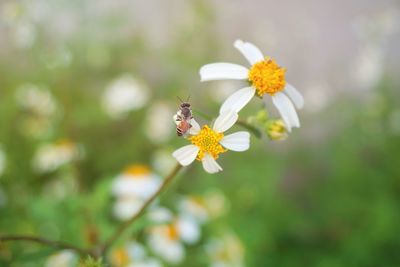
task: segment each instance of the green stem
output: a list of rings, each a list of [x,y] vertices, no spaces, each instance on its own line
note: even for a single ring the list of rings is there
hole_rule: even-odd
[[[127,221],[120,225],[109,239],[104,242],[104,244],[99,247],[94,249],[93,254],[100,256],[105,255],[105,254],[115,241],[121,237],[127,230],[144,212],[156,198],[160,195],[173,179],[182,167],[180,164],[177,164],[170,174],[166,177],[161,185],[158,189],[143,205],[140,210]]]

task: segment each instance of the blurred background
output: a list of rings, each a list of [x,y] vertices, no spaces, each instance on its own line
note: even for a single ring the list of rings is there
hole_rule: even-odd
[[[204,64],[221,61],[248,64],[232,44],[237,39],[252,42],[287,69],[287,78],[305,96],[305,108],[299,112],[302,127],[293,131],[285,141],[251,138],[251,150],[245,153],[228,153],[221,156],[222,174],[207,175],[198,162],[183,172],[157,205],[167,208],[169,217],[193,215],[195,239],[169,233],[167,243],[151,236],[164,233],[151,219],[144,219],[117,244],[107,260],[111,266],[124,266],[142,260],[156,264],[143,266],[302,266],[334,267],[339,266],[400,266],[400,160],[400,50],[400,3],[394,0],[284,1],[193,0],[152,1],[60,0],[14,1],[2,0],[0,8],[0,234],[33,234],[86,246],[105,239],[132,211],[133,204],[113,190],[116,180],[143,175],[157,180],[166,175],[175,163],[170,153],[187,142],[176,137],[172,115],[176,112],[179,102],[176,97],[189,98],[194,109],[215,116],[223,99],[243,85],[239,81],[199,83],[198,69]],[[36,244],[11,242],[0,244],[0,266],[76,266],[77,255]],[[255,98],[240,115],[244,118],[256,114],[262,102]],[[180,247],[181,257],[176,257],[178,249],[167,255],[159,254],[161,245]],[[134,242],[142,254],[135,254],[127,242]],[[187,199],[197,199],[187,209]],[[274,117],[274,107],[269,107]]]

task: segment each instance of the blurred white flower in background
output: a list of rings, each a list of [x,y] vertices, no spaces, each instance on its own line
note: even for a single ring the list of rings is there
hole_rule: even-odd
[[[169,150],[161,149],[160,150],[156,150],[152,155],[152,164],[155,170],[159,173],[164,174],[170,171],[176,163],[176,161],[172,156],[171,158],[171,153]]]
[[[10,29],[11,35],[12,35],[11,39],[14,43],[16,47],[23,49],[32,47],[36,40],[37,35],[37,31],[36,26],[29,16],[28,16],[26,8],[21,4],[14,2],[6,2],[0,6],[1,14],[2,19]]]
[[[139,80],[135,78],[129,74],[124,74],[112,81],[106,88],[103,94],[102,100],[103,106],[105,110],[109,116],[116,119],[125,116],[128,112],[139,109],[143,107],[147,104],[150,95],[150,91],[148,87],[144,82]]]
[[[185,244],[191,245],[195,243],[200,239],[201,233],[200,225],[195,220],[191,219],[187,216],[179,216],[173,217],[163,216],[159,216],[160,220],[158,225],[150,227],[148,230],[148,244],[152,252],[170,264],[178,264],[185,258]],[[164,215],[168,215],[168,213],[164,213]]]
[[[209,241],[206,245],[206,251],[210,259],[210,267],[240,267],[244,266],[244,248],[240,240],[232,233],[225,233],[224,235],[218,238],[214,238]]]
[[[174,126],[171,122],[171,117],[175,114],[174,110],[167,102],[163,101],[158,101],[151,105],[147,112],[145,131],[150,140],[155,143],[162,143],[167,141],[171,136],[174,131]]]
[[[152,172],[148,166],[134,164],[129,166],[120,174],[114,180],[112,187],[112,194],[117,198],[113,208],[113,213],[116,218],[120,220],[127,220],[137,212],[142,207],[144,203],[152,194],[156,192],[161,182],[161,178]]]
[[[40,146],[36,152],[33,159],[33,166],[35,170],[41,173],[44,173],[53,171],[64,165],[69,163],[75,160],[81,159],[83,155],[83,151],[81,147],[77,144],[67,139],[60,139],[54,143],[50,143],[46,144]]]
[[[146,251],[144,247],[140,244],[136,242],[132,241],[121,247],[115,249],[111,252],[110,257],[110,261],[113,267],[159,267],[163,266],[159,260],[148,256]]]
[[[367,90],[375,87],[382,77],[384,72],[385,48],[388,38],[399,30],[400,26],[399,11],[394,9],[389,9],[370,15],[357,17],[353,22],[353,27],[360,41],[360,49],[353,62],[352,69],[353,78],[361,88]]]
[[[5,170],[6,166],[6,154],[1,144],[0,145],[0,177],[2,176]]]
[[[23,84],[17,88],[16,95],[17,102],[20,106],[28,111],[33,113],[39,116],[49,116],[53,115],[56,110],[56,103],[54,97],[48,89],[32,84]]]
[[[44,266],[47,267],[74,267],[77,265],[78,261],[78,255],[74,252],[70,250],[64,250],[57,252],[48,257],[46,261]]]
[[[39,138],[43,138],[50,135],[53,129],[53,123],[58,111],[58,106],[54,97],[48,89],[44,87],[31,84],[23,84],[17,88],[15,96],[17,103],[25,112],[19,121],[19,124],[22,134],[28,137]]]

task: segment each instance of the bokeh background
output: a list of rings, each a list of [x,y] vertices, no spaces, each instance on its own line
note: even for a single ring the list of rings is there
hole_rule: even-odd
[[[210,190],[224,196],[224,214],[202,226],[202,236],[196,244],[185,246],[186,257],[178,264],[163,262],[163,266],[395,266],[400,266],[400,99],[400,4],[394,0],[284,1],[194,0],[152,1],[62,0],[12,1],[2,0],[0,7],[0,233],[28,233],[67,241],[84,246],[108,236],[119,223],[112,212],[114,199],[110,187],[115,177],[131,164],[145,164],[162,178],[175,163],[169,153],[186,142],[176,137],[172,117],[179,103],[176,97],[189,98],[194,108],[212,116],[217,114],[219,105],[230,93],[242,86],[239,82],[199,82],[198,70],[203,64],[220,61],[247,64],[232,44],[238,38],[255,44],[287,68],[287,77],[305,96],[305,108],[299,112],[302,127],[293,131],[285,142],[252,137],[250,150],[245,153],[228,153],[221,156],[222,174],[207,175],[198,163],[186,169],[161,200],[162,204],[173,210],[179,196],[206,195]],[[56,250],[30,243],[0,243],[0,266],[65,266],[48,264],[48,259]],[[218,265],[205,245],[210,237],[227,234],[235,243],[227,246],[236,257],[234,262]],[[262,104],[255,99],[240,115],[244,118],[253,115]],[[148,249],[142,233],[147,224],[143,223],[130,234]]]

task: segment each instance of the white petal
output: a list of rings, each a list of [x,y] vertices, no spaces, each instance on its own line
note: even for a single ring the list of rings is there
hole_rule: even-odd
[[[200,126],[195,119],[191,119],[190,123],[192,127],[190,128],[189,133],[191,135],[195,135],[199,133],[201,129]]]
[[[219,166],[219,165],[215,160],[210,154],[206,153],[203,158],[202,161],[203,169],[204,167],[205,171],[212,174],[212,173],[216,173],[223,170],[221,166]]]
[[[298,109],[302,109],[304,105],[304,101],[303,97],[299,91],[294,87],[290,84],[287,83],[285,87],[284,91],[290,98]]]
[[[300,124],[298,116],[294,107],[292,103],[288,97],[284,94],[280,92],[279,92],[272,96],[272,99],[274,104],[277,108],[280,114],[287,125],[289,132],[292,127],[300,127]]]
[[[213,128],[213,130],[220,133],[225,131],[232,127],[234,125],[238,118],[238,114],[235,112],[231,110],[227,110],[219,115],[214,123]]]
[[[219,80],[230,79],[236,79],[240,80],[247,79],[249,70],[247,68],[240,65],[229,63],[211,63],[213,64],[208,64],[201,67],[200,71],[201,81]]]
[[[180,218],[177,222],[177,226],[179,233],[180,237],[182,241],[188,244],[192,244],[196,243],[199,239],[201,234],[201,231],[199,226],[194,220],[187,217],[185,218]]]
[[[186,166],[192,163],[195,159],[198,153],[199,149],[197,146],[193,145],[187,145],[173,152],[173,157],[177,159],[177,160],[182,166]]]
[[[243,55],[250,63],[252,65],[260,61],[264,60],[264,57],[262,53],[256,46],[252,44],[247,42],[243,42],[242,40],[236,40],[234,44],[234,45]]]
[[[244,131],[240,131],[226,136],[220,141],[220,144],[226,148],[230,150],[237,151],[244,151],[248,149],[250,144],[250,135],[248,132]]]
[[[283,119],[286,128],[288,132],[291,132],[292,128],[290,121],[287,116],[282,116],[282,121]]]
[[[220,108],[220,113],[222,113],[228,110],[232,110],[236,112],[238,112],[251,100],[254,95],[256,91],[255,88],[251,87],[247,87],[237,91],[227,98]]]

